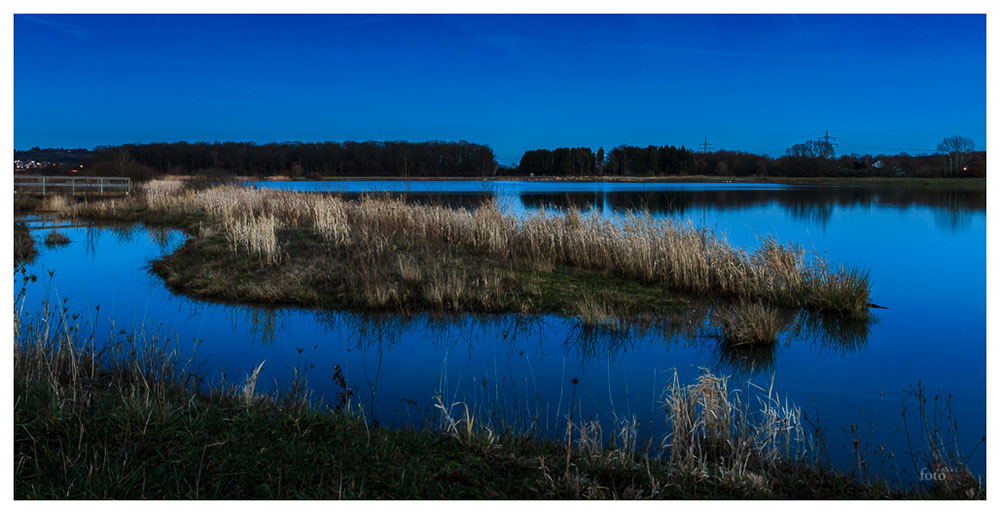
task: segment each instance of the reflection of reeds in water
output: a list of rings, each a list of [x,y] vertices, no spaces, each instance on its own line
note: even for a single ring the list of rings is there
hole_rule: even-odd
[[[879,321],[873,317],[862,319],[830,313],[819,313],[802,310],[759,307],[763,312],[763,322],[745,302],[701,302],[692,300],[683,312],[652,318],[639,317],[617,321],[608,328],[579,318],[571,328],[564,343],[567,347],[575,349],[583,361],[618,357],[652,337],[666,348],[676,344],[686,347],[699,347],[709,344],[716,354],[716,365],[742,375],[747,375],[773,370],[779,345],[804,344],[812,345],[823,351],[836,352],[844,355],[861,351],[867,346],[871,327]],[[741,341],[753,338],[763,339],[763,344],[742,343],[733,344],[734,337]]]
[[[234,331],[242,322],[248,326],[248,332],[256,338],[263,344],[274,344],[277,340],[277,335],[284,327],[284,310],[276,308],[248,306],[230,305],[222,309],[232,324]]]
[[[155,227],[145,226],[147,234],[151,242],[160,247],[161,251],[165,251],[168,247],[171,241],[171,237],[174,232],[173,230],[162,227]]]
[[[752,376],[764,373],[772,373],[775,368],[776,356],[778,349],[777,345],[751,346],[731,346],[721,342],[716,349],[716,369],[721,369],[733,372],[738,376]]]
[[[116,241],[122,244],[126,244],[130,243],[134,240],[138,227],[138,223],[115,223],[107,226],[107,227],[115,237]]]
[[[823,313],[799,312],[789,330],[794,337],[803,339],[817,346],[822,350],[845,355],[862,351],[868,346],[871,328],[880,321],[875,317],[870,317],[866,319],[858,319]]]

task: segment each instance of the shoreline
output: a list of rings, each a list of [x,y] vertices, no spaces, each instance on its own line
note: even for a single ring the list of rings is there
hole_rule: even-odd
[[[341,176],[310,178],[292,178],[285,176],[276,176],[259,178],[250,176],[235,176],[234,180],[253,182],[333,182],[358,181],[434,182],[447,181],[486,182],[511,182],[522,181],[526,182],[585,183],[603,182],[622,183],[719,183],[752,184],[762,183],[790,185],[839,186],[873,186],[896,185],[933,187],[938,186],[961,186],[979,189],[986,189],[986,178],[926,178],[904,177],[750,177],[691,175],[686,176],[633,177],[619,176],[596,176],[574,177],[542,176],[531,177],[511,176],[471,177],[421,177],[369,176],[347,177]],[[173,180],[192,180],[195,176],[183,175],[168,175],[164,179]]]

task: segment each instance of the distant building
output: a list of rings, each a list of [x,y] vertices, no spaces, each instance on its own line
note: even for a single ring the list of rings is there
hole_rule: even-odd
[[[877,160],[876,162],[872,164],[872,167],[879,169],[882,169],[885,165],[882,160]]]

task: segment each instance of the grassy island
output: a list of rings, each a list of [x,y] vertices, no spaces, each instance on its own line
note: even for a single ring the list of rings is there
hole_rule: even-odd
[[[859,268],[835,266],[799,247],[765,239],[756,252],[734,247],[710,230],[630,212],[612,220],[594,214],[539,212],[520,216],[503,211],[492,201],[473,209],[452,209],[440,206],[411,204],[401,198],[368,196],[350,200],[331,195],[255,189],[226,185],[197,189],[183,188],[178,183],[154,182],[140,196],[78,204],[68,209],[71,215],[102,219],[131,220],[184,227],[191,236],[177,251],[153,263],[153,269],[171,286],[194,297],[312,307],[408,311],[555,313],[591,320],[653,316],[684,310],[689,297],[738,300],[748,305],[764,304],[834,313],[856,318],[868,317],[869,283],[867,273]]]

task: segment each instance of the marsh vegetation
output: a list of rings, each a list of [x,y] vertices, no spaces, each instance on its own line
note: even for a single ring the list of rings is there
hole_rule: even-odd
[[[50,231],[46,236],[44,241],[47,247],[56,247],[68,245],[70,241],[68,237],[64,234],[60,232],[56,231]]]
[[[308,387],[266,393],[258,389],[259,366],[243,379],[206,387],[193,360],[183,358],[173,339],[153,331],[111,329],[107,335],[94,333],[84,320],[58,303],[44,302],[39,312],[26,312],[23,291],[14,301],[14,494],[17,499],[64,498],[169,499],[334,498],[634,498],[982,498],[986,493],[960,460],[941,446],[930,446],[940,463],[961,471],[929,486],[910,490],[892,488],[876,476],[837,472],[818,458],[816,438],[801,410],[768,390],[748,384],[741,391],[730,390],[727,379],[706,371],[690,386],[675,379],[662,391],[662,413],[669,429],[660,439],[639,439],[636,418],[623,417],[608,426],[569,411],[562,440],[540,439],[526,433],[511,432],[479,415],[476,406],[437,397],[437,428],[392,429],[373,426],[355,411],[349,395],[334,409],[319,409],[309,400]],[[920,421],[934,420],[934,412],[920,409]],[[920,426],[930,436],[938,434],[936,425]]]
[[[606,326],[609,319],[627,320],[644,315],[676,312],[685,308],[687,296],[748,301],[862,318],[868,317],[870,281],[865,269],[833,264],[799,246],[765,238],[756,251],[735,247],[713,231],[632,211],[611,219],[592,213],[539,211],[519,216],[505,211],[494,201],[472,209],[453,209],[432,205],[413,205],[399,198],[367,196],[348,201],[337,196],[256,189],[225,185],[193,190],[177,183],[153,182],[140,197],[77,204],[66,210],[70,215],[104,219],[133,219],[182,225],[194,236],[174,253],[154,263],[154,270],[171,285],[194,296],[253,302],[378,310],[433,310],[451,312],[551,312],[581,317]]]

